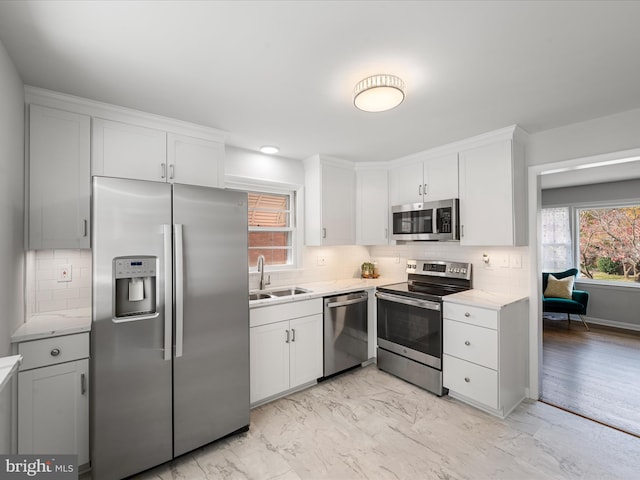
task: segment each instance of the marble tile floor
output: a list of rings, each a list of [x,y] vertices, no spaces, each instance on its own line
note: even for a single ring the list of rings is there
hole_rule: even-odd
[[[254,479],[258,480],[337,479],[624,479],[640,478],[640,439],[539,402],[525,401],[505,420],[498,419],[446,396],[439,398],[419,388],[378,370],[374,364],[345,374],[306,390],[252,410],[250,431],[211,444],[134,477],[141,480],[164,479]]]

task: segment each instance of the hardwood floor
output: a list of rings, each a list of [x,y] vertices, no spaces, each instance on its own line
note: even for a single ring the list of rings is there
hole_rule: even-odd
[[[566,321],[551,320],[545,319],[543,325],[543,364],[542,401],[559,407],[640,437],[640,332],[636,332],[589,324],[590,332],[578,321],[572,321],[568,330]]]

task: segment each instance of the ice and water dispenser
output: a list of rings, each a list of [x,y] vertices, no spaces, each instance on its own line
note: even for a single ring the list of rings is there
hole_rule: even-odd
[[[139,257],[118,257],[113,260],[114,274],[114,320],[125,321],[129,319],[133,320],[135,317],[153,315],[157,313],[156,291],[156,283],[157,257],[149,256],[141,256]]]

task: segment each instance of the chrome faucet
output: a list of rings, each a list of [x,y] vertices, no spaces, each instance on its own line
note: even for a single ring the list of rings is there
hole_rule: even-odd
[[[264,290],[265,286],[269,285],[270,284],[270,280],[269,276],[267,280],[265,283],[264,276],[264,265],[265,259],[263,255],[259,255],[257,263],[257,269],[260,274],[260,283],[259,288],[260,290]]]

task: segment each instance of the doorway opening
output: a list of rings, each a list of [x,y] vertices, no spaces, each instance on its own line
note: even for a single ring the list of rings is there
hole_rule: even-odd
[[[603,290],[606,297],[608,286],[598,285],[598,279],[584,287],[584,275],[579,288],[593,291],[591,297],[601,309],[587,313],[590,330],[586,329],[577,315],[572,315],[569,327],[566,314],[543,313],[541,300],[531,302],[532,326],[531,378],[539,380],[536,386],[532,381],[531,395],[544,402],[636,436],[640,436],[640,410],[637,405],[640,392],[637,380],[640,376],[640,331],[633,330],[640,325],[627,325],[607,317],[602,308]],[[541,198],[550,189],[569,189],[581,185],[592,185],[636,178],[640,180],[640,149],[534,167],[529,168],[529,205],[531,257],[531,284],[535,286],[533,298],[542,299],[542,272],[550,269],[543,266],[541,211],[550,204]],[[640,299],[640,284],[626,287],[627,293]],[[571,267],[580,268],[580,258],[574,254]],[[628,200],[640,203],[640,198],[635,193]],[[611,297],[620,296],[621,287],[615,287],[619,290]],[[572,236],[575,242],[575,230],[571,230]]]

